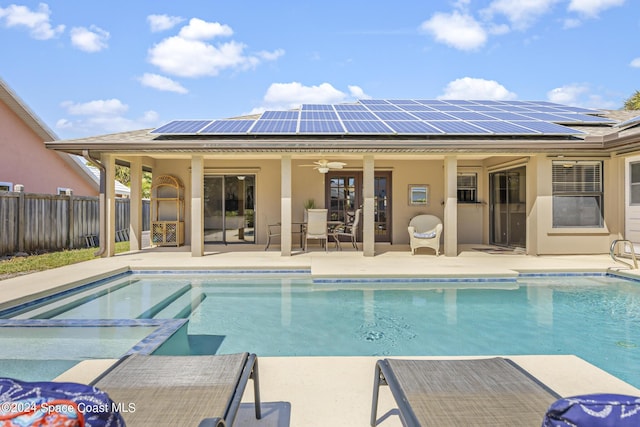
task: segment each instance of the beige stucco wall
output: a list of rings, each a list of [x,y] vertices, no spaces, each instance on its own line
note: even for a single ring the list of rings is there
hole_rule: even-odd
[[[618,210],[624,206],[624,200],[620,200],[618,189],[619,162],[615,160],[604,160],[603,166],[604,176],[604,228],[553,228],[552,168],[552,163],[554,159],[543,156],[533,156],[527,164],[527,180],[528,242],[527,249],[530,254],[544,255],[559,254],[590,254],[607,253],[611,242],[619,234],[621,225]],[[570,160],[581,160],[580,157],[571,157]]]
[[[457,225],[458,243],[489,243],[489,173],[524,165],[527,169],[526,189],[527,241],[527,251],[530,255],[607,253],[610,242],[624,232],[624,217],[619,210],[624,208],[624,194],[618,187],[624,185],[624,160],[604,160],[605,211],[605,227],[601,229],[553,229],[552,224],[552,158],[542,155],[532,154],[528,156],[508,157],[494,157],[483,160],[458,160],[458,172],[478,172],[478,198],[480,203],[468,205],[459,204]],[[392,173],[391,184],[393,205],[392,216],[392,244],[408,244],[407,224],[413,216],[424,213],[436,215],[444,220],[444,164],[442,158],[404,159],[376,159],[375,170],[388,170]],[[230,156],[217,159],[205,158],[205,174],[212,173],[238,174],[244,171],[256,175],[256,243],[264,244],[266,240],[266,225],[280,221],[281,215],[280,192],[281,188],[280,173],[281,162],[279,158],[244,160],[235,159]],[[294,159],[292,163],[292,221],[302,221],[305,200],[313,198],[318,208],[325,207],[325,182],[326,176],[309,167],[300,166],[310,164],[312,160]],[[154,174],[172,174],[178,176],[185,185],[186,202],[185,223],[186,244],[190,244],[190,160],[155,160]],[[429,204],[425,206],[410,206],[408,202],[408,188],[410,184],[429,184]],[[348,168],[361,169],[361,159],[348,159]],[[577,157],[571,160],[581,160]]]
[[[98,194],[97,187],[94,187],[61,157],[67,155],[46,149],[43,140],[12,111],[4,103],[0,102],[0,149],[2,153],[0,157],[0,182],[6,182],[24,185],[24,191],[31,193],[57,194],[58,188],[72,188],[75,195],[94,196]]]

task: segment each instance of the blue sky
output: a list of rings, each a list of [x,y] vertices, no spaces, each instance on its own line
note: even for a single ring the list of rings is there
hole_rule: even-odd
[[[254,1],[61,0],[12,2],[0,0],[0,76],[61,139],[156,127],[175,119],[218,119],[263,111],[296,107],[302,103],[341,103],[363,98],[417,98],[546,100],[591,108],[618,109],[640,86],[640,5],[637,0],[426,0],[282,1],[276,2]]]

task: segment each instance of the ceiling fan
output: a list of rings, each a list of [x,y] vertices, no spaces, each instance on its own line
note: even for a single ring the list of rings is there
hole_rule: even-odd
[[[329,172],[329,170],[334,169],[341,169],[347,164],[343,162],[330,161],[322,159],[318,161],[314,161],[313,164],[303,165],[299,166],[306,167],[312,167],[320,172],[324,174]]]

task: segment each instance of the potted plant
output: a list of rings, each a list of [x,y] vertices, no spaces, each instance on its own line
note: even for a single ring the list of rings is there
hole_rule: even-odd
[[[315,207],[315,200],[313,199],[308,199],[304,202],[303,221],[304,222],[306,223],[308,218],[308,212],[307,214],[308,209],[314,209]]]

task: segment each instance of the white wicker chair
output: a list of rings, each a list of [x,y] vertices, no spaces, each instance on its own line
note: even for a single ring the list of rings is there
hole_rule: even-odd
[[[425,247],[434,249],[436,256],[439,256],[440,238],[443,228],[442,222],[437,216],[426,214],[419,215],[411,219],[408,228],[410,239],[410,245],[413,256],[418,248]]]

